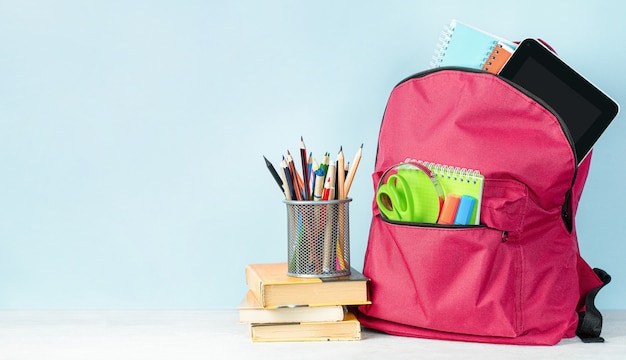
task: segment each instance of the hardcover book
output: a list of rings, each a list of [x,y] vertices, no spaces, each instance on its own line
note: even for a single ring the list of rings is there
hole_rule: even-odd
[[[334,322],[311,322],[293,323],[271,324],[253,324],[250,326],[252,342],[276,342],[299,341],[338,341],[361,340],[361,326],[354,314],[347,312],[343,320]]]
[[[352,267],[350,275],[330,278],[304,277],[287,276],[287,262],[283,263],[252,264],[246,265],[246,281],[249,289],[263,308],[272,308],[303,305],[314,306],[345,305],[354,305],[369,304],[367,286],[369,279]]]
[[[320,322],[339,321],[344,318],[345,307],[340,305],[324,306],[302,306],[274,308],[263,308],[258,301],[252,292],[248,291],[246,295],[239,305],[240,322],[253,324],[268,323],[290,323],[313,322]]]

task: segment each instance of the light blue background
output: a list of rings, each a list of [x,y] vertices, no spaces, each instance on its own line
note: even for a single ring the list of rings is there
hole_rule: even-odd
[[[404,77],[427,68],[442,26],[455,18],[512,40],[541,36],[557,49],[562,58],[619,102],[626,104],[623,40],[626,31],[623,2],[557,1],[400,1],[20,1],[0,1],[0,309],[199,309],[236,307],[245,292],[244,268],[247,263],[286,261],[286,213],[281,194],[264,166],[263,154],[276,164],[287,149],[297,152],[300,136],[317,156],[328,150],[334,157],[341,145],[350,161],[362,142],[365,153],[351,192],[351,234],[352,266],[361,270],[369,226],[372,191],[371,177],[381,117],[391,88]],[[597,144],[591,171],[577,218],[582,252],[590,265],[606,269],[615,279],[599,296],[600,308],[624,309],[626,299],[624,157],[626,151],[624,114],[619,116]]]

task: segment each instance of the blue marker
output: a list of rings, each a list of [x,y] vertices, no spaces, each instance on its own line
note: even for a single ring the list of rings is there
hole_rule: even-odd
[[[471,217],[477,200],[473,197],[468,195],[463,195],[460,200],[454,222],[454,224],[459,225],[469,225]]]

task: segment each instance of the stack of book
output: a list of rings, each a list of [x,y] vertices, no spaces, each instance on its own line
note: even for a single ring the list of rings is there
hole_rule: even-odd
[[[258,342],[285,341],[310,341],[361,340],[361,329],[359,321],[350,310],[353,305],[369,304],[367,286],[369,279],[352,267],[350,275],[330,278],[304,277],[287,276],[287,263],[268,263],[246,265],[246,281],[249,290],[239,306],[240,323],[249,324],[252,341]]]

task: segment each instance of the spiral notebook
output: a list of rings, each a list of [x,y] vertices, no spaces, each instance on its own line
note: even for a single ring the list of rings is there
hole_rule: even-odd
[[[470,219],[469,224],[476,225],[480,225],[480,210],[481,206],[484,182],[484,176],[477,170],[470,169],[451,166],[422,161],[418,161],[425,166],[435,175],[442,187],[445,195],[451,194],[462,195],[468,195],[472,197],[476,200]]]
[[[513,43],[479,29],[453,19],[450,24],[446,26],[436,47],[431,64],[433,68],[445,66],[454,66],[465,67],[497,73],[517,46]]]
[[[483,70],[494,74],[498,74],[508,60],[512,55],[514,51],[512,48],[506,45],[501,42],[499,42],[494,48],[483,65]]]

